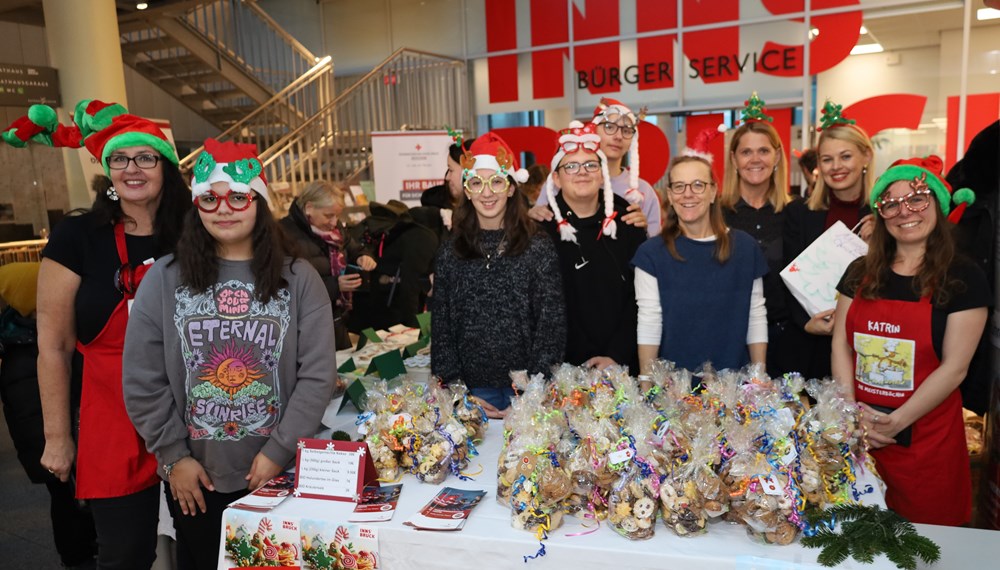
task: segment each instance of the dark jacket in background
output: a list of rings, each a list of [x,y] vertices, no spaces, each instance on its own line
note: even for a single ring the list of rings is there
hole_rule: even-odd
[[[416,222],[405,204],[397,201],[391,201],[387,204],[371,203],[369,217],[350,229],[351,239],[376,260],[378,266],[368,275],[367,288],[354,292],[353,309],[348,319],[348,329],[355,333],[367,328],[384,329],[399,324],[417,328],[416,315],[424,310],[422,300],[430,289],[429,275],[433,272],[433,260],[439,244],[438,234]]]

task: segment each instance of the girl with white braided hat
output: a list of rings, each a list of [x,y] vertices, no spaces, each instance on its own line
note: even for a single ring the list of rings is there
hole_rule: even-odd
[[[560,135],[558,149],[551,163],[552,171],[544,185],[554,217],[541,225],[556,240],[567,312],[567,336],[566,361],[575,365],[585,364],[602,368],[615,364],[626,365],[636,372],[638,363],[636,349],[636,306],[634,300],[633,275],[629,262],[646,237],[645,230],[616,221],[627,212],[629,203],[612,191],[606,155],[602,151],[596,125],[574,121]]]

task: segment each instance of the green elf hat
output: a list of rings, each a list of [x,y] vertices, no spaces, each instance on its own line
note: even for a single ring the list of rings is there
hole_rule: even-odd
[[[914,191],[931,189],[944,215],[953,223],[957,223],[968,205],[975,202],[975,195],[970,188],[961,188],[953,192],[951,187],[943,177],[943,161],[937,156],[932,155],[922,158],[901,159],[894,162],[886,172],[876,180],[870,198],[871,210],[876,211],[882,195],[891,183],[906,180]],[[956,204],[952,211],[952,203]]]
[[[773,117],[766,114],[765,102],[759,97],[755,90],[749,99],[744,102],[745,106],[741,111],[741,123],[745,123],[757,121],[764,122],[773,122]]]
[[[151,121],[128,113],[124,106],[114,103],[107,103],[96,100],[83,100],[76,105],[73,115],[74,126],[59,125],[56,110],[44,105],[33,105],[26,116],[16,120],[6,129],[0,135],[11,146],[22,148],[31,141],[49,146],[75,148],[85,147],[103,166],[106,174],[110,177],[110,171],[107,165],[107,158],[113,151],[123,148],[138,146],[150,146],[173,164],[179,164],[174,148],[160,128]]]
[[[193,170],[191,186],[193,200],[211,191],[211,185],[216,182],[226,182],[232,192],[247,193],[253,191],[263,197],[268,206],[272,206],[263,167],[254,144],[230,141],[222,142],[210,138],[205,141],[204,149],[199,155]]]

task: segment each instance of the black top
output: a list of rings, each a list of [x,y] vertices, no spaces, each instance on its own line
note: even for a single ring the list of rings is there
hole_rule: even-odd
[[[784,258],[782,244],[782,235],[784,218],[788,205],[780,212],[776,212],[770,202],[758,209],[752,207],[741,198],[735,205],[733,209],[723,208],[725,220],[729,227],[741,230],[751,235],[763,252],[770,270],[763,278],[768,324],[785,323],[789,317],[785,296],[785,290],[779,274],[784,265]]]
[[[949,271],[949,277],[962,284],[954,288],[947,304],[934,306],[931,315],[932,342],[936,353],[940,360],[948,315],[952,313],[980,307],[989,307],[992,303],[988,282],[980,268],[964,258],[955,258]],[[903,276],[891,271],[888,281],[881,297],[885,299],[915,302],[920,300],[920,295],[914,289],[912,276]],[[842,278],[836,289],[843,295],[853,298],[855,290],[846,286]],[[860,259],[852,263],[845,274],[849,274],[854,266],[861,263]]]
[[[117,252],[112,224],[97,225],[94,214],[89,213],[66,218],[55,227],[42,255],[63,266],[81,277],[81,281],[75,300],[76,336],[83,345],[91,342],[103,329],[115,308],[123,299],[114,282],[115,274],[121,265]],[[155,238],[151,236],[134,236],[126,234],[126,245],[130,264],[135,267],[156,256]]]
[[[449,186],[447,182],[430,188],[423,191],[420,198],[421,206],[428,207],[434,207],[448,209],[452,209],[452,198]]]
[[[608,356],[619,364],[628,366],[634,374],[638,369],[637,341],[636,337],[637,311],[633,280],[633,271],[630,262],[639,246],[647,240],[645,230],[619,221],[626,214],[629,203],[615,195],[614,206],[617,216],[617,240],[600,234],[604,216],[603,202],[595,215],[584,218],[577,217],[559,193],[555,199],[566,220],[576,228],[577,243],[561,241],[556,222],[552,220],[541,224],[555,242],[561,271],[567,323],[566,361],[577,366],[594,356]]]
[[[526,251],[516,256],[503,255],[503,229],[480,232],[480,245],[486,258],[459,259],[450,240],[444,243],[437,253],[431,315],[432,323],[431,365],[433,374],[448,382],[462,381],[471,388],[511,386],[509,371],[526,370],[531,374],[539,373],[550,374],[552,366],[562,362],[566,336],[566,322],[558,258],[551,239],[545,232],[535,233]]]

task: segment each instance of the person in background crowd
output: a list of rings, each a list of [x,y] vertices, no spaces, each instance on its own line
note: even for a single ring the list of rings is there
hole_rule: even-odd
[[[601,147],[607,158],[607,166],[611,176],[612,188],[615,194],[624,198],[630,203],[629,213],[620,219],[627,224],[645,228],[649,236],[659,235],[661,225],[661,204],[659,196],[649,183],[639,177],[639,141],[638,126],[645,112],[637,114],[619,101],[612,99],[602,99],[600,104],[595,108],[592,123],[600,126],[597,132],[601,138]],[[546,193],[540,193],[535,205],[529,213],[534,220],[542,222],[551,220],[553,216]],[[623,163],[626,152],[630,158],[628,168]]]
[[[771,125],[762,100],[754,92],[742,113],[742,125],[735,130],[729,145],[729,166],[726,170],[721,197],[721,205],[728,227],[741,230],[751,235],[763,251],[769,270],[764,277],[764,294],[767,304],[769,354],[767,360],[767,368],[770,375],[780,374],[773,356],[780,352],[783,332],[789,325],[789,312],[787,306],[785,288],[779,275],[784,263],[782,238],[785,208],[792,199],[787,192],[788,169],[784,159],[779,135]]]
[[[645,231],[634,226],[615,223],[614,219],[625,214],[629,203],[612,192],[606,157],[600,148],[600,138],[593,123],[586,125],[575,121],[559,136],[559,147],[552,161],[552,173],[545,185],[554,219],[541,225],[554,238],[559,259],[566,308],[567,334],[565,360],[574,365],[584,365],[602,368],[616,364],[627,366],[634,373],[638,371],[636,344],[636,310],[633,271],[629,264],[637,249],[646,239]]]
[[[769,270],[761,250],[747,233],[726,227],[710,161],[701,150],[686,150],[683,155],[674,159],[668,171],[668,197],[662,237],[650,239],[640,246],[634,258],[636,300],[638,307],[638,354],[641,373],[646,374],[653,359],[662,358],[694,371],[709,361],[718,369],[737,369],[751,362],[764,363],[767,349],[767,319],[762,278]]]
[[[538,199],[541,193],[551,171],[548,165],[540,164],[535,164],[527,168],[529,174],[528,181],[522,185],[523,194],[530,208]]]
[[[84,146],[104,168],[113,185],[97,195],[91,213],[65,219],[54,230],[40,262],[37,307],[38,335],[38,377],[47,440],[40,464],[64,482],[69,480],[76,460],[76,497],[88,500],[97,531],[99,568],[148,569],[156,558],[159,487],[156,462],[128,419],[122,396],[122,349],[131,301],[153,259],[171,252],[176,244],[185,212],[190,209],[189,191],[177,167],[176,152],[162,131],[151,121],[129,114],[123,106],[85,99],[75,107],[73,127],[59,126],[55,110],[38,104],[30,108],[28,116],[16,121],[2,137],[15,147],[32,140],[68,147]],[[71,364],[75,347],[84,355],[78,439],[74,440],[71,398]]]
[[[18,459],[33,484],[45,484],[50,497],[50,516],[55,547],[64,566],[70,568],[94,568],[96,551],[94,522],[90,512],[74,499],[74,485],[70,482],[62,482],[42,467],[40,461],[45,445],[42,411],[37,378],[37,362],[38,352],[35,316],[37,283],[39,262],[14,262],[0,266],[0,304],[4,305],[0,318],[0,397],[3,403],[3,414],[17,453]],[[78,409],[78,393],[70,407],[74,410]]]
[[[447,230],[451,230],[453,213],[463,198],[462,179],[461,180],[462,171],[459,161],[463,152],[471,146],[471,141],[463,141],[460,133],[449,131],[455,142],[448,147],[447,167],[444,179],[444,183],[430,188],[421,193],[420,203],[422,207],[433,207],[439,209],[442,222]]]
[[[976,202],[968,207],[955,228],[956,248],[974,261],[985,273],[991,292],[995,291],[996,227],[997,196],[1000,191],[1000,120],[996,120],[978,133],[970,142],[963,158],[956,163],[947,174],[947,182],[954,188],[968,187],[976,193]],[[988,335],[984,334],[970,364],[969,373],[960,388],[964,407],[980,415],[988,411],[992,374],[990,367],[991,344]]]
[[[196,209],[189,214],[176,253],[153,264],[135,300],[125,341],[124,397],[129,416],[162,467],[177,532],[178,561],[181,568],[216,569],[221,538],[221,517],[227,505],[275,477],[295,459],[298,439],[315,435],[335,384],[336,363],[331,303],[320,277],[307,261],[289,257],[289,244],[270,211],[269,193],[254,146],[208,139],[194,169],[192,192]]]
[[[562,361],[566,338],[566,324],[558,257],[550,237],[537,229],[535,223],[527,217],[527,208],[517,185],[527,180],[527,171],[518,167],[516,158],[505,141],[494,133],[487,133],[477,139],[461,161],[466,199],[458,208],[451,238],[438,250],[431,316],[434,339],[431,348],[432,373],[446,383],[464,382],[491,418],[499,418],[506,414],[514,393],[509,376],[511,370],[526,370],[530,373],[550,373],[550,367]]]
[[[281,227],[299,248],[298,253],[314,267],[322,278],[333,305],[337,350],[350,348],[352,344],[349,337],[344,315],[350,311],[351,293],[361,287],[362,277],[357,271],[372,271],[377,266],[375,261],[370,255],[360,255],[360,248],[351,244],[345,226],[338,218],[345,207],[345,189],[329,181],[317,180],[308,184],[291,205],[287,216],[280,221]],[[355,270],[347,273],[348,268]]]
[[[868,135],[851,120],[841,114],[841,107],[828,101],[824,107],[820,138],[817,147],[820,176],[810,198],[791,202],[786,209],[782,236],[784,260],[781,267],[787,266],[838,220],[849,228],[857,228],[861,237],[867,241],[872,232],[873,220],[867,201],[874,178],[874,149]],[[786,289],[786,303],[791,320],[771,358],[779,372],[798,372],[807,378],[824,378],[830,375],[830,338],[834,325],[834,309],[811,316]]]
[[[816,180],[819,176],[817,151],[812,148],[808,148],[803,151],[796,153],[798,163],[803,179],[804,184],[801,193],[802,197],[807,198],[811,195],[815,187]]]
[[[438,234],[417,222],[409,208],[402,202],[391,200],[387,204],[370,203],[370,215],[359,224],[350,228],[351,239],[376,261],[375,270],[363,273],[364,283],[352,296],[353,308],[348,319],[348,330],[358,334],[366,328],[385,329],[400,324],[415,328],[419,326],[415,315],[424,311],[423,300],[431,288],[430,275],[433,271],[433,260],[440,242]]]
[[[985,324],[990,297],[985,276],[976,265],[956,255],[951,226],[975,195],[965,187],[954,192],[941,178],[942,162],[937,156],[897,161],[875,182],[869,205],[878,212],[866,256],[852,262],[840,284],[832,346],[833,374],[848,396],[860,403],[865,433],[879,472],[886,484],[886,505],[911,522],[955,526],[968,523],[971,515],[971,483],[959,388]]]

